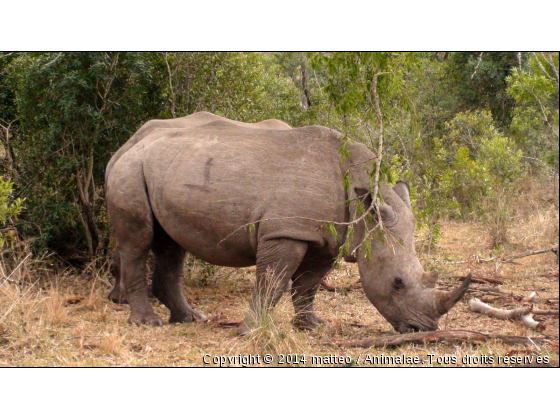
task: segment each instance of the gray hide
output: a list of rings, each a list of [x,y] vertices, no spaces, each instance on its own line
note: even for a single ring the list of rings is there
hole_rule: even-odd
[[[203,317],[191,308],[182,292],[182,270],[185,251],[212,264],[234,267],[257,266],[257,280],[250,307],[253,312],[275,305],[289,281],[294,281],[291,290],[297,326],[310,329],[322,322],[314,313],[313,302],[320,281],[330,270],[346,235],[346,225],[337,225],[337,238],[321,229],[321,221],[349,222],[351,212],[346,200],[362,199],[367,207],[369,178],[367,171],[373,167],[375,156],[363,145],[354,142],[348,145],[350,159],[340,159],[341,134],[324,127],[314,126],[292,129],[277,120],[253,125],[231,121],[205,112],[172,121],[173,128],[142,128],[115,156],[108,165],[106,191],[109,216],[116,235],[121,278],[131,307],[130,321],[139,324],[161,325],[162,321],[154,312],[148,300],[145,263],[149,250],[153,251],[155,263],[152,292],[171,312],[170,322],[189,322]],[[373,242],[371,260],[358,248],[357,257],[361,279],[367,297],[399,332],[436,329],[438,318],[464,295],[468,282],[452,292],[437,291],[433,288],[434,276],[423,272],[414,250],[414,222],[406,185],[400,184],[392,188],[382,182],[381,193],[385,202],[379,209],[390,241],[380,240]],[[352,183],[349,193],[343,188],[343,175],[350,168]],[[358,244],[364,233],[364,226],[359,224],[355,237]],[[243,229],[250,224],[255,228]]]

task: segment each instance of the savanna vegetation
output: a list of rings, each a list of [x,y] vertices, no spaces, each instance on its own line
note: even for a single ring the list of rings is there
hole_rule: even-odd
[[[401,354],[507,354],[539,352],[554,361],[558,359],[558,265],[559,83],[558,52],[320,53],[105,53],[2,53],[0,62],[0,365],[201,365],[204,354],[270,353],[346,354],[355,362],[360,351],[339,348],[325,341],[391,335],[392,329],[351,283],[357,279],[357,268],[343,263],[326,281],[341,286],[334,292],[325,290],[317,300],[318,310],[331,324],[312,333],[297,332],[289,325],[288,304],[265,316],[249,337],[237,338],[229,327],[242,318],[255,270],[214,267],[190,257],[185,266],[186,285],[197,309],[212,317],[209,323],[166,326],[158,330],[128,326],[126,307],[105,300],[112,281],[108,259],[113,245],[104,202],[104,170],[111,156],[143,123],[151,119],[175,118],[203,110],[247,123],[276,118],[296,127],[317,124],[341,131],[345,140],[363,142],[382,159],[371,167],[371,190],[376,198],[378,180],[409,182],[417,224],[417,250],[426,269],[438,268],[446,288],[457,282],[455,276],[471,270],[481,278],[498,279],[503,290],[475,287],[468,295],[502,307],[515,307],[534,290],[534,305],[552,313],[541,320],[539,331],[528,331],[524,324],[481,317],[459,304],[440,324],[443,329],[468,329],[541,338],[538,350],[490,341],[483,344],[410,344],[384,353]],[[511,256],[555,248],[553,251],[510,261]],[[344,143],[339,151],[342,160],[346,153]]]

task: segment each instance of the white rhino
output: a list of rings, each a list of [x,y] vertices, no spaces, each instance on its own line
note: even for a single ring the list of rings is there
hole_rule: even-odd
[[[197,113],[180,119],[148,122],[118,151],[108,165],[106,176],[106,195],[109,216],[115,233],[118,252],[119,275],[131,308],[130,322],[160,326],[162,321],[149,304],[146,277],[146,261],[149,251],[153,251],[155,266],[151,291],[171,312],[170,322],[190,322],[204,317],[191,308],[182,291],[184,257],[186,252],[212,264],[234,267],[257,266],[257,281],[250,305],[251,310],[275,305],[290,280],[292,298],[296,314],[294,322],[299,328],[311,329],[323,322],[314,312],[313,303],[320,281],[332,268],[341,246],[345,241],[356,200],[362,200],[367,209],[371,203],[368,172],[376,158],[364,145],[351,142],[347,145],[349,158],[341,159],[339,152],[343,135],[326,127],[312,126],[293,129],[276,119],[254,124],[240,123],[207,113]],[[462,297],[469,285],[470,277],[450,293],[434,289],[437,273],[425,273],[415,253],[414,244],[415,221],[410,206],[409,190],[406,184],[400,183],[393,187],[381,182],[380,191],[384,202],[379,209],[387,235],[373,240],[369,259],[362,246],[356,253],[362,285],[368,298],[398,332],[436,330],[439,319]],[[366,229],[365,222],[356,225],[354,244],[360,243]],[[335,222],[337,236],[320,228],[324,221]],[[348,170],[351,176],[351,188],[344,188],[343,177]],[[113,293],[119,293],[118,283]]]

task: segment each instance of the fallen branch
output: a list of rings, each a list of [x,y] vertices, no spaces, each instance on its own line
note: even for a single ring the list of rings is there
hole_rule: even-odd
[[[490,286],[476,287],[474,285],[470,285],[468,289],[468,291],[479,292],[495,293],[499,295],[506,295],[510,296],[507,293],[503,292],[497,287]]]
[[[240,326],[241,325],[241,321],[236,321],[238,322],[222,322],[216,323],[216,326],[220,328],[235,328]]]
[[[536,292],[532,292],[529,296],[524,297],[521,299],[521,303],[530,303],[536,296],[537,295]]]
[[[476,287],[476,288],[471,285],[467,291],[467,293],[471,292],[472,293],[477,292],[486,294],[494,296],[500,297],[514,301],[520,301],[522,298],[522,296],[516,295],[512,292],[508,292],[510,293],[500,291],[497,287]]]
[[[357,281],[349,285],[341,286],[337,286],[331,285],[325,282],[326,281],[321,281],[320,286],[325,290],[329,292],[334,292],[349,291],[359,289],[361,288],[361,282]]]
[[[474,283],[490,283],[502,285],[505,283],[501,280],[496,278],[483,277],[475,275],[472,275],[471,281]],[[460,279],[464,277],[461,276],[452,276],[452,278]]]
[[[550,252],[555,253],[557,252],[555,247],[550,249],[540,250],[527,252],[527,253],[520,254],[510,257],[505,257],[501,258],[502,263],[503,262],[509,262],[518,259]],[[481,259],[479,261],[483,262],[487,262],[495,260],[499,258],[500,257],[496,257],[489,259],[485,260]]]
[[[536,251],[526,252],[526,253],[513,256],[514,257],[505,258],[504,261],[510,261],[517,260],[521,258],[530,257],[534,255],[542,254],[546,254],[547,252],[551,252],[555,254],[558,252],[555,248],[552,248],[548,249],[541,249],[540,251]]]
[[[542,331],[546,328],[544,324],[533,319],[533,314],[525,314],[527,315],[522,315],[520,318],[524,325],[528,328],[538,331]]]
[[[513,336],[494,334],[487,334],[479,332],[463,330],[446,330],[442,331],[422,332],[387,336],[375,338],[370,338],[359,340],[344,340],[330,341],[323,343],[329,345],[335,345],[343,347],[357,347],[361,348],[378,347],[396,347],[405,344],[421,344],[445,342],[462,342],[469,341],[481,343],[491,340],[497,340],[506,344],[517,345],[534,346],[531,341],[542,343],[546,339],[539,337],[531,338],[527,337]]]
[[[531,307],[527,307],[517,308],[509,310],[497,309],[490,306],[482,302],[477,299],[471,299],[468,303],[471,311],[481,313],[490,317],[493,317],[501,319],[520,319],[524,315],[528,315],[531,311]]]
[[[452,262],[455,264],[463,264],[473,262],[480,263],[489,262],[493,262],[498,260],[504,263],[513,262],[514,260],[545,253],[551,252],[555,254],[558,254],[557,248],[552,248],[550,249],[531,251],[526,253],[520,254],[510,257],[504,257],[496,256],[491,258],[485,259],[477,257],[479,256],[474,256],[474,258],[468,260]]]
[[[223,313],[221,313],[214,316],[207,321],[206,322],[213,324],[216,326],[220,328],[235,328],[241,325],[241,321],[228,321],[226,317]]]
[[[545,310],[533,309],[532,312],[534,315],[543,316],[559,315],[559,310]]]

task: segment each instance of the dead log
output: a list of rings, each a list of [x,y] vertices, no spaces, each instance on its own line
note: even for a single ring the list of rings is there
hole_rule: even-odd
[[[524,315],[526,315],[531,312],[531,307],[525,307],[517,308],[509,310],[497,309],[490,306],[482,302],[477,299],[472,299],[468,301],[470,311],[481,313],[490,317],[493,317],[501,319],[513,319],[511,320],[520,319]]]
[[[527,315],[522,315],[520,318],[524,325],[528,328],[538,331],[542,331],[546,328],[545,324],[537,321],[533,319],[533,314],[525,314]]]
[[[368,338],[360,340],[346,340],[328,341],[323,344],[336,345],[342,347],[362,348],[379,347],[396,347],[405,344],[421,344],[447,342],[463,342],[467,341],[481,343],[493,340],[501,341],[506,344],[532,346],[536,343],[542,343],[545,339],[541,337],[530,338],[526,337],[494,334],[487,334],[479,332],[464,330],[446,330],[440,331],[421,332],[395,335],[373,338]]]

